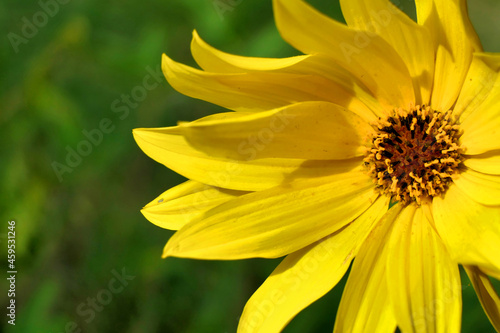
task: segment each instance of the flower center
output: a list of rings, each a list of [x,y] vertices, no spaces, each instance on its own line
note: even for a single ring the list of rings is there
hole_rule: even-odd
[[[423,199],[440,195],[446,191],[453,174],[458,173],[458,168],[463,160],[462,154],[464,150],[457,141],[460,135],[459,128],[452,116],[450,111],[443,113],[436,111],[425,105],[413,107],[408,111],[400,108],[395,110],[393,114],[385,120],[381,120],[376,124],[377,132],[372,141],[372,146],[368,150],[364,161],[380,192],[388,195],[397,201],[408,203],[414,201],[420,204]]]

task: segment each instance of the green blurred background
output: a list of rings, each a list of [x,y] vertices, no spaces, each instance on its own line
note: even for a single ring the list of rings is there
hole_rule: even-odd
[[[194,65],[189,49],[192,29],[197,29],[204,40],[223,50],[242,55],[277,57],[299,54],[281,40],[273,22],[271,1],[229,0],[168,0],[136,1],[54,0],[32,1],[4,0],[0,3],[0,24],[5,35],[0,56],[0,144],[1,222],[2,270],[7,271],[6,250],[7,220],[16,220],[17,315],[15,328],[6,324],[7,289],[6,279],[2,277],[0,298],[3,332],[42,332],[59,333],[73,330],[71,322],[84,332],[234,332],[245,302],[280,260],[251,260],[232,262],[202,261],[160,258],[163,246],[172,233],[150,224],[139,212],[140,208],[168,188],[182,182],[183,178],[150,159],[136,145],[131,134],[132,128],[170,126],[181,120],[192,120],[223,109],[204,102],[191,99],[176,92],[157,73],[162,52],[168,53],[175,60]],[[284,332],[331,332],[345,278],[340,285],[293,320]],[[471,16],[487,51],[500,51],[500,4],[495,0],[470,1]],[[468,280],[464,278],[464,332],[489,332],[493,330],[482,311]],[[69,149],[77,149],[86,138],[84,134],[98,128],[103,119],[108,119],[108,132],[90,148],[90,153],[57,176],[53,162],[64,164]],[[332,17],[342,20],[337,0],[309,1]],[[109,284],[115,275],[124,273],[130,277],[122,289],[111,294]],[[98,296],[106,302],[93,313],[87,301]],[[136,97],[128,106],[123,98],[133,92]],[[404,0],[401,4],[411,13],[412,2]],[[149,74],[148,89],[144,89],[144,80]],[[39,26],[25,27],[35,21]],[[57,7],[43,5],[56,2]]]

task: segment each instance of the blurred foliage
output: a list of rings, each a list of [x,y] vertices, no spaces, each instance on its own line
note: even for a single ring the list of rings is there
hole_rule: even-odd
[[[4,0],[0,4],[0,23],[3,31],[21,36],[27,21],[38,20],[40,27],[34,26],[35,34],[15,47],[5,37],[0,56],[1,75],[0,88],[0,143],[1,221],[15,219],[17,240],[17,318],[15,327],[2,323],[5,332],[65,332],[73,321],[84,332],[234,332],[245,302],[275,267],[280,260],[251,260],[231,262],[218,262],[175,259],[160,260],[162,247],[173,232],[160,229],[146,221],[139,212],[140,208],[166,189],[181,182],[183,178],[149,159],[136,145],[131,134],[132,128],[170,126],[181,120],[192,120],[211,113],[223,111],[219,107],[180,95],[163,80],[138,103],[128,107],[128,111],[117,112],[113,104],[124,106],[123,97],[143,85],[144,78],[157,70],[163,51],[174,59],[194,66],[189,49],[192,29],[197,29],[202,37],[213,45],[226,51],[244,55],[278,57],[299,54],[280,39],[273,21],[271,1],[243,1],[222,13],[215,8],[216,0],[120,1],[73,0],[61,5],[53,0],[31,1]],[[284,332],[330,332],[345,279],[337,288],[297,316]],[[495,0],[476,0],[471,6],[471,16],[488,51],[500,51],[498,14],[500,7]],[[58,179],[52,163],[66,164],[68,150],[77,149],[85,138],[84,131],[93,132],[106,117],[112,127],[81,161]],[[464,332],[490,332],[491,328],[468,281],[464,278]],[[89,298],[104,297],[116,272],[124,270],[134,278],[90,319],[90,315],[81,315]],[[332,17],[342,20],[337,1],[314,0],[310,2]],[[6,308],[6,282],[2,279],[1,308]],[[53,4],[44,23],[41,4]],[[6,241],[6,224],[2,222],[1,239],[4,249]],[[404,8],[411,12],[411,2],[403,2]],[[8,267],[4,254],[1,259],[2,267]]]

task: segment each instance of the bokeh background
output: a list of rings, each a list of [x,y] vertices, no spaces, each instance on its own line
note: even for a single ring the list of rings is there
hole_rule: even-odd
[[[196,29],[207,42],[223,50],[241,55],[275,57],[289,56],[299,54],[281,40],[273,22],[271,1],[229,0],[147,0],[143,1],[49,0],[35,1],[3,0],[0,4],[0,22],[4,36],[0,56],[0,161],[1,275],[5,277],[7,269],[6,246],[7,220],[16,220],[17,315],[15,328],[6,324],[7,289],[6,278],[1,279],[0,303],[3,332],[70,332],[76,327],[83,332],[211,332],[235,332],[239,316],[246,301],[280,261],[258,259],[233,262],[202,261],[160,258],[163,246],[172,233],[150,224],[139,212],[140,208],[168,188],[182,182],[183,178],[150,159],[136,146],[131,134],[132,128],[170,126],[181,120],[192,120],[223,109],[204,102],[188,98],[174,91],[158,73],[162,52],[168,53],[175,60],[194,65],[189,50],[192,29]],[[331,332],[345,278],[335,289],[295,318],[284,332]],[[500,3],[496,0],[469,0],[471,17],[487,51],[500,51]],[[468,281],[464,276],[463,332],[489,332],[493,331]],[[107,132],[90,147],[91,152],[58,174],[53,167],[66,164],[67,152],[78,149],[86,133],[100,127],[103,119],[108,119]],[[338,0],[315,0],[310,2],[332,17],[342,21]],[[115,275],[124,273],[130,278],[119,292],[109,293],[109,284]],[[92,311],[89,302],[98,296],[105,300]],[[402,7],[414,16],[411,1],[403,0]],[[143,81],[149,74],[147,90]],[[126,101],[133,91],[136,97]]]

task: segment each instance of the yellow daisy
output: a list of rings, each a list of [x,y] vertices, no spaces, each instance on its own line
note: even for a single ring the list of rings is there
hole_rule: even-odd
[[[352,265],[335,322],[334,332],[394,332],[397,326],[404,332],[460,332],[461,323],[461,284],[458,264],[463,265],[494,328],[500,330],[500,300],[487,276],[500,277],[500,55],[484,53],[467,16],[466,0],[416,0],[418,22],[414,22],[388,0],[340,0],[347,25],[334,21],[300,0],[273,0],[276,23],[283,38],[306,55],[283,59],[251,58],[226,54],[207,45],[195,31],[191,46],[193,56],[202,70],[191,68],[163,56],[163,70],[169,83],[182,94],[212,102],[235,112],[217,114],[174,127],[133,130],[136,142],[147,155],[190,180],[161,194],[143,209],[144,216],[162,228],[178,230],[165,245],[164,256],[204,259],[285,258],[245,305],[238,332],[279,332],[300,311],[332,289]]]

